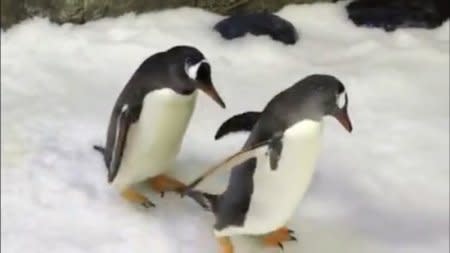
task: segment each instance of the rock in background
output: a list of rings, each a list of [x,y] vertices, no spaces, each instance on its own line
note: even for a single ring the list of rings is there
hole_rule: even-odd
[[[118,16],[130,12],[140,13],[169,8],[175,8],[183,6],[198,7],[220,14],[227,15],[242,12],[248,12],[266,10],[273,12],[278,10],[285,5],[295,3],[306,3],[330,1],[333,0],[1,0],[1,27],[5,29],[29,17],[36,16],[49,17],[53,22],[60,23],[64,23],[69,22],[78,24],[108,16]]]

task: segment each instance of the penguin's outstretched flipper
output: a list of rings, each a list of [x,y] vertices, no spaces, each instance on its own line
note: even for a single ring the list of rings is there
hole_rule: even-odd
[[[222,124],[217,131],[215,135],[215,140],[217,140],[228,134],[235,132],[246,131],[251,131],[256,123],[259,119],[261,114],[261,112],[250,111],[244,113],[235,115],[230,118],[223,123]]]
[[[256,157],[262,154],[269,155],[271,160],[275,160],[270,162],[275,166],[271,168],[275,170],[278,163],[279,155],[276,155],[281,152],[283,135],[276,134],[270,139],[256,144],[250,147],[244,149],[226,158],[219,163],[209,168],[206,172],[191,183],[186,187],[186,191],[192,190],[194,188],[206,178],[215,172],[220,169],[231,169],[240,164],[251,158]]]

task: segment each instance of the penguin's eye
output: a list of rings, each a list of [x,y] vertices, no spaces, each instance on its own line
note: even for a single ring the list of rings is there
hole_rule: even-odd
[[[347,103],[347,95],[345,91],[344,92],[337,94],[336,103],[337,107],[340,109],[342,109]]]
[[[186,65],[190,66],[194,64],[194,62],[192,58],[188,57],[185,59],[185,65]]]

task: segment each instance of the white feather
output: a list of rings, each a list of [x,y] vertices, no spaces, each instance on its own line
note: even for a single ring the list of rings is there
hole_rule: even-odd
[[[170,89],[165,88],[151,92],[145,96],[139,120],[130,126],[127,137],[122,159],[118,173],[112,184],[115,188],[123,189],[133,184],[154,176],[161,174],[170,168],[181,146],[184,135],[194,109],[197,94],[196,90],[192,95],[181,95]]]
[[[347,98],[346,92],[342,92],[341,94],[337,95],[336,104],[338,107],[338,108],[342,109],[345,106]]]
[[[201,64],[203,63],[207,63],[207,59],[206,61],[205,59],[193,65],[185,65],[185,71],[189,78],[195,80],[197,78],[198,70]]]

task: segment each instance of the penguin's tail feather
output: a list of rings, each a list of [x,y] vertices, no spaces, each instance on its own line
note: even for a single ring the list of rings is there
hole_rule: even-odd
[[[105,148],[101,146],[97,145],[93,145],[93,149],[99,152],[100,152],[103,156],[105,152]]]
[[[203,208],[214,213],[216,212],[218,203],[219,195],[215,194],[212,194],[192,189],[187,189],[184,194],[192,199]]]

